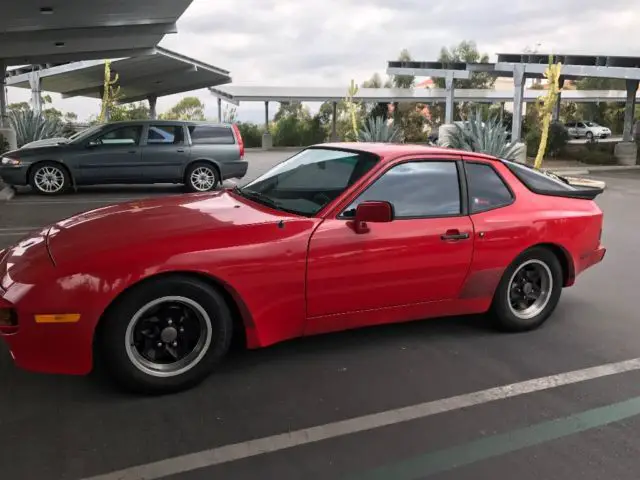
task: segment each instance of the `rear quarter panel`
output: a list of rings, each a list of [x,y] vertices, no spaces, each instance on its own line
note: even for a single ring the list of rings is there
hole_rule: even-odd
[[[516,198],[515,202],[509,206],[481,213],[471,215],[475,232],[473,257],[469,276],[462,290],[461,299],[484,299],[485,307],[489,307],[496,288],[506,268],[524,251],[537,245],[552,245],[566,256],[567,272],[565,286],[571,285],[576,275],[582,271],[584,263],[580,260],[598,248],[603,214],[593,200],[569,199],[535,194],[529,190],[503,165],[496,162],[492,164],[510,186]]]

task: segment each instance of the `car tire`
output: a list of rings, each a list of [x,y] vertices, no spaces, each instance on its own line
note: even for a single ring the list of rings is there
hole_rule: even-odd
[[[588,142],[589,141],[593,141],[594,136],[592,132],[588,131],[585,136]]]
[[[522,253],[506,270],[497,288],[492,305],[491,312],[499,329],[512,332],[519,332],[532,330],[537,328],[543,324],[557,307],[563,286],[563,276],[562,267],[556,255],[548,249],[541,247],[535,247]],[[533,300],[538,290],[541,290],[537,300]],[[515,301],[519,296],[521,301]],[[529,301],[533,302],[528,306]]]
[[[189,192],[206,192],[214,190],[217,188],[220,182],[220,176],[217,167],[208,162],[196,162],[188,167],[185,176],[185,184]]]
[[[31,168],[29,176],[29,183],[34,191],[43,195],[59,195],[65,193],[71,187],[71,178],[66,168],[59,163],[46,161],[38,163]]]
[[[187,276],[179,275],[148,281],[127,292],[110,308],[101,322],[97,336],[98,353],[101,365],[122,388],[132,392],[148,394],[164,394],[188,389],[204,380],[229,350],[233,331],[233,322],[230,310],[223,296],[214,288],[201,280]]]

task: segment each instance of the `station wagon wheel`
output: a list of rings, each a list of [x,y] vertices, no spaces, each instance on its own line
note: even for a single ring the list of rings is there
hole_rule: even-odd
[[[558,304],[562,288],[563,277],[562,268],[559,261],[554,252],[546,248],[537,247],[526,251],[517,258],[506,270],[497,288],[492,305],[492,313],[500,328],[511,331],[521,331],[530,330],[538,327],[546,321]]]
[[[213,190],[217,187],[220,180],[216,167],[209,163],[203,162],[198,162],[188,168],[185,177],[185,182],[188,189],[193,192],[207,192]]]
[[[35,191],[41,194],[48,195],[54,195],[64,193],[68,188],[70,184],[70,179],[66,169],[59,164],[54,162],[42,162],[34,166],[30,173],[30,184]]]
[[[230,346],[233,329],[232,316],[224,298],[215,288],[191,276],[172,275],[150,280],[132,288],[123,295],[101,320],[97,334],[98,360],[117,382],[126,389],[138,392],[159,394],[183,390],[198,383],[208,376],[215,366],[226,354]]]

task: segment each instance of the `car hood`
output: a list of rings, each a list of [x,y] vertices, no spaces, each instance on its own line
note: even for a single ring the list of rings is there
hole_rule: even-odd
[[[260,206],[228,191],[222,191],[213,193],[180,195],[136,201],[101,208],[77,215],[57,223],[51,227],[47,236],[47,244],[52,258],[57,266],[78,259],[89,259],[104,252],[117,250],[134,252],[176,245],[183,239],[193,237],[204,238],[211,243],[216,239],[211,234],[240,229],[249,225],[276,222],[293,216]]]

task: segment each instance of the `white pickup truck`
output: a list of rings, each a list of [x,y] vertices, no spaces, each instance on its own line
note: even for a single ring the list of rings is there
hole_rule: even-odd
[[[574,138],[581,138],[583,137],[589,140],[596,138],[606,138],[610,137],[612,133],[610,129],[590,121],[579,121],[577,122],[567,122],[565,125],[568,131],[569,137]]]

